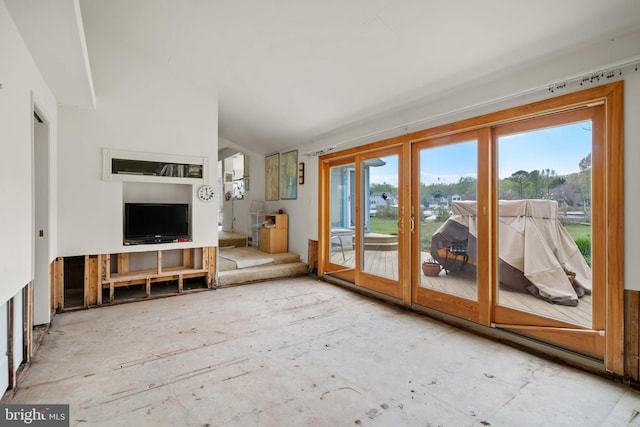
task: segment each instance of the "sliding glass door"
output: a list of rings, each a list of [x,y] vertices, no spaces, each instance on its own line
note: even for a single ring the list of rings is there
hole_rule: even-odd
[[[592,251],[603,250],[592,245],[592,241],[602,241],[604,235],[603,222],[597,223],[597,213],[602,211],[603,159],[592,154],[603,145],[603,107],[597,106],[496,127],[494,133],[497,162],[498,213],[497,238],[498,259],[497,296],[494,309],[496,326],[554,342],[572,343],[571,347],[598,357],[604,357],[604,319],[605,297],[602,276],[597,273],[603,268],[600,255]]]
[[[421,306],[481,325],[603,360],[606,370],[622,373],[623,331],[623,195],[622,84],[612,84],[435,128],[326,156],[321,163],[320,275],[332,275],[364,288],[397,298],[406,305]]]
[[[405,210],[402,204],[407,198],[406,193],[403,189],[400,169],[402,161],[402,151],[398,148],[376,150],[355,156],[330,162],[323,167],[330,192],[327,201],[326,227],[323,234],[327,243],[324,247],[326,264],[324,265],[325,273],[350,281],[359,286],[397,298],[401,298],[408,293],[408,285],[405,290],[401,285],[401,279],[406,273],[402,271],[404,231],[405,224],[403,214]]]
[[[431,139],[414,143],[412,147],[412,207],[413,219],[412,242],[413,302],[473,321],[479,321],[479,296],[487,291],[486,281],[483,289],[479,288],[478,267],[480,259],[487,258],[478,252],[478,229],[484,225],[478,223],[478,154],[480,146],[487,147],[486,141],[480,141],[478,132],[469,132],[451,136]]]
[[[328,230],[329,246],[328,260],[330,265],[329,271],[339,272],[346,275],[349,279],[353,280],[353,273],[355,266],[355,233],[356,221],[355,210],[356,206],[355,177],[355,164],[350,161],[338,163],[329,167],[329,187],[330,191],[329,208],[329,226]]]

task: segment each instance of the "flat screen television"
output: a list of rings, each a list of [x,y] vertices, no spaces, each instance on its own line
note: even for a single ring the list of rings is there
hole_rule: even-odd
[[[124,210],[124,243],[129,244],[152,243],[164,243],[189,238],[189,204],[155,203],[125,203]]]

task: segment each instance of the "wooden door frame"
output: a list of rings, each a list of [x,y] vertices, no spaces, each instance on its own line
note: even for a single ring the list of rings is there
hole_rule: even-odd
[[[331,225],[330,208],[330,184],[331,176],[330,171],[332,167],[338,167],[353,164],[355,169],[355,155],[350,155],[319,162],[319,179],[318,204],[319,208],[318,219],[318,266],[317,273],[319,277],[329,274],[334,274],[338,277],[353,283],[355,279],[354,269],[344,267],[330,262],[330,239],[325,238],[330,234]]]
[[[411,248],[412,262],[411,298],[414,303],[486,326],[490,326],[490,297],[492,293],[490,289],[491,258],[488,250],[489,246],[487,237],[490,217],[485,205],[479,206],[477,218],[478,223],[477,250],[478,256],[476,278],[477,293],[476,300],[472,300],[456,295],[421,287],[421,269],[420,248],[421,241],[419,221],[420,215],[416,215],[418,219],[414,228]],[[488,159],[489,138],[487,133],[481,129],[473,130],[420,139],[412,142],[411,147],[411,168],[413,172],[412,193],[412,203],[414,211],[419,210],[420,204],[420,151],[424,149],[443,147],[468,141],[475,141],[477,145],[477,168],[482,167]],[[482,174],[477,170],[477,187],[476,192],[478,201],[489,200],[489,178],[487,174]]]
[[[319,277],[330,274],[359,286],[366,280],[368,289],[397,299],[407,306],[411,304],[411,285],[409,269],[410,227],[410,207],[409,203],[410,185],[410,167],[401,167],[403,161],[408,166],[410,146],[396,142],[387,145],[384,141],[364,147],[360,150],[347,150],[343,152],[322,157],[319,163],[319,206],[318,273]],[[356,171],[356,180],[355,185],[356,191],[355,210],[356,220],[355,241],[357,246],[362,238],[362,221],[361,214],[363,210],[359,189],[362,185],[360,162],[370,158],[387,156],[388,155],[397,155],[399,160],[398,172],[399,186],[398,192],[399,228],[399,241],[398,252],[400,259],[404,259],[398,267],[399,276],[398,281],[361,272],[361,261],[357,257],[355,268],[347,268],[330,262],[330,242],[328,238],[330,230],[330,190],[331,168],[353,164]]]
[[[591,325],[587,327],[562,321],[535,313],[526,312],[498,304],[498,288],[494,289],[493,317],[496,327],[513,331],[548,341],[561,341],[564,345],[593,357],[603,359],[605,354],[605,344],[604,340],[606,328],[605,321],[606,306],[604,274],[605,266],[604,256],[606,248],[601,245],[592,244],[592,258],[596,267],[593,272]],[[570,124],[589,120],[592,124],[592,212],[598,213],[606,210],[606,193],[604,187],[606,176],[606,156],[602,151],[605,147],[606,139],[601,124],[605,121],[603,103],[596,105],[590,105],[527,120],[509,123],[501,126],[493,127],[492,144],[493,155],[497,158],[498,141],[500,137]],[[606,235],[604,217],[592,214],[592,240],[601,235]],[[496,171],[491,179],[496,188],[494,195],[498,194],[497,187],[499,178]],[[498,213],[498,198],[495,197],[492,204]],[[498,250],[497,231],[493,236],[493,242]]]
[[[479,130],[485,139],[494,126],[566,111],[590,105],[603,105],[605,109],[605,139],[602,153],[605,157],[604,198],[605,213],[600,213],[605,224],[604,248],[620,248],[616,251],[605,251],[603,277],[606,301],[605,316],[605,351],[603,362],[605,370],[618,375],[624,375],[624,115],[623,107],[624,81],[618,81],[552,98],[491,113],[369,144],[365,146],[352,148],[320,157],[319,180],[319,277],[325,272],[323,257],[329,243],[323,237],[327,230],[328,213],[324,201],[328,187],[328,178],[324,162],[349,156],[383,147],[404,145],[472,130]],[[492,219],[484,231],[494,238],[497,228],[496,207],[489,204],[487,208],[487,217]],[[482,274],[491,278],[491,283],[497,283],[497,267],[488,262]],[[492,315],[485,309],[479,311],[477,323],[487,325]],[[495,184],[485,183],[488,201],[496,191]],[[487,158],[480,163],[483,167],[494,164],[491,153],[483,153]],[[491,259],[497,260],[497,249],[495,244],[489,247]],[[492,171],[479,171],[479,176],[492,176]],[[490,304],[495,297],[494,293],[485,298]]]
[[[356,192],[358,196],[356,203],[356,235],[354,240],[364,255],[363,243],[364,235],[363,213],[365,212],[361,191],[363,187],[362,176],[362,163],[373,158],[397,155],[398,159],[398,264],[398,279],[396,280],[371,274],[364,271],[360,257],[356,259],[355,278],[354,283],[359,286],[364,286],[369,289],[402,300],[405,305],[410,304],[410,279],[404,279],[407,274],[409,263],[406,250],[409,246],[409,210],[408,205],[409,197],[409,183],[405,181],[407,175],[403,175],[409,168],[403,167],[403,162],[407,162],[403,157],[405,150],[403,146],[392,146],[369,151],[355,156],[356,174]],[[355,253],[358,254],[358,248]]]

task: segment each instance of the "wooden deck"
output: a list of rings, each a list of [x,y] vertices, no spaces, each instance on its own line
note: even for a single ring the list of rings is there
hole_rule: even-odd
[[[592,324],[592,296],[586,296],[580,299],[576,307],[563,306],[549,303],[528,294],[515,292],[501,288],[497,297],[500,305],[590,328]],[[475,301],[477,300],[477,291],[475,274],[467,272],[452,272],[447,275],[443,270],[438,277],[427,277],[420,273],[421,281],[420,286],[434,290],[458,296]],[[392,279],[398,279],[398,260],[396,251],[384,251],[366,250],[365,255],[364,270],[369,273]],[[345,250],[346,261],[343,261],[342,253],[334,251],[331,255],[331,262],[353,268],[355,267],[354,250]]]

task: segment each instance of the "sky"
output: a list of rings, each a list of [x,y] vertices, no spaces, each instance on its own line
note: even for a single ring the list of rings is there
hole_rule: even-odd
[[[565,175],[579,171],[579,161],[591,153],[591,127],[589,122],[579,123],[502,137],[498,140],[498,160],[499,178],[502,179],[519,170],[527,171],[548,169],[556,171],[556,175]],[[454,183],[464,176],[476,178],[477,174],[477,144],[473,141],[432,149],[426,149],[421,152],[421,181],[427,185],[439,182],[444,183]],[[388,183],[397,187],[397,155],[383,158],[386,166],[371,168],[371,183]]]

